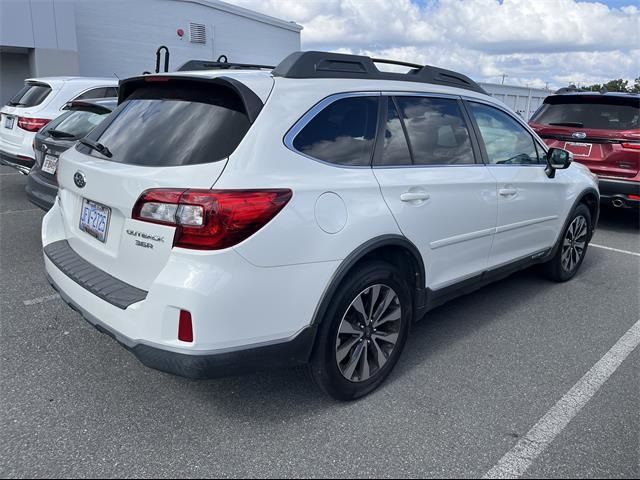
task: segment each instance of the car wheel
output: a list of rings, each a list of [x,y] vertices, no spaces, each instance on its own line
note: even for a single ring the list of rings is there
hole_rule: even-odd
[[[591,215],[589,209],[583,204],[579,204],[574,211],[568,224],[560,240],[560,244],[554,257],[545,265],[547,274],[552,280],[560,282],[567,281],[574,277],[581,265],[586,254],[591,233]]]
[[[318,337],[309,367],[312,378],[327,393],[335,399],[346,401],[357,399],[375,390],[386,378],[394,367],[404,347],[412,318],[412,304],[411,291],[400,270],[387,262],[373,261],[365,264],[349,274],[348,278],[337,291],[321,324]]]

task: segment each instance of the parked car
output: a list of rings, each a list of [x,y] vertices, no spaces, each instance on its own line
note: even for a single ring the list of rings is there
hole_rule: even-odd
[[[34,163],[34,158],[33,142],[36,132],[62,113],[64,107],[69,101],[107,98],[117,96],[117,80],[108,78],[68,77],[50,77],[44,78],[27,79],[24,86],[0,111],[0,163],[14,167],[22,173],[27,174]]]
[[[59,196],[43,221],[42,238],[47,276],[62,298],[100,331],[110,334],[149,367],[193,378],[207,378],[259,367],[306,364],[318,385],[335,398],[349,400],[368,394],[381,384],[397,363],[412,324],[435,306],[530,265],[543,264],[551,278],[560,282],[573,278],[582,263],[598,217],[599,197],[595,176],[562,149],[548,149],[520,117],[486,94],[475,82],[457,72],[415,65],[408,74],[381,72],[370,57],[298,51],[273,70],[208,66],[211,70],[135,77],[120,82],[120,106],[79,144],[62,154],[58,168]]]
[[[77,100],[69,103],[64,113],[49,123],[36,134],[34,141],[35,163],[29,173],[26,186],[27,198],[34,204],[45,210],[49,210],[54,203],[58,188],[56,177],[57,165],[59,156],[103,121],[117,105],[117,98],[95,100]]]
[[[547,97],[541,107],[530,120],[530,124],[549,146],[563,148],[573,153],[575,160],[585,165],[599,177],[601,197],[603,201],[616,207],[640,207],[640,94],[583,92],[570,91]]]

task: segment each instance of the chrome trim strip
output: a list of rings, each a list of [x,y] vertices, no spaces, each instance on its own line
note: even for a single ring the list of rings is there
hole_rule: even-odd
[[[459,100],[462,98],[461,95],[452,94],[436,93],[432,93],[421,91],[410,91],[403,90],[399,91],[381,91],[382,96],[392,96],[396,97],[400,96],[423,97],[444,98],[448,99]]]
[[[533,167],[537,168],[546,169],[547,165],[546,163],[542,164],[542,163],[538,164],[487,164],[484,166],[491,167],[501,167],[499,168],[507,167],[521,167],[519,168],[525,167],[529,168]]]
[[[432,250],[438,249],[443,247],[452,245],[460,243],[493,235],[495,232],[495,228],[490,228],[482,230],[463,234],[435,241],[430,243],[430,246]]]
[[[486,229],[454,236],[431,242],[429,247],[433,250],[460,243],[481,238],[495,234],[501,233],[537,224],[558,219],[560,216],[554,215],[515,223],[493,228]]]
[[[513,230],[533,225],[550,221],[558,219],[559,217],[557,214],[552,216],[544,217],[535,219],[518,222],[506,225],[500,226],[496,228],[496,234],[502,233]]]

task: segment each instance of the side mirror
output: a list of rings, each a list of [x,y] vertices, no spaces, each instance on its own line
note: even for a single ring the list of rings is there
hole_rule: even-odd
[[[567,150],[556,148],[550,148],[547,154],[547,167],[546,172],[550,179],[555,177],[555,171],[559,169],[566,169],[570,166],[573,161],[573,154]]]

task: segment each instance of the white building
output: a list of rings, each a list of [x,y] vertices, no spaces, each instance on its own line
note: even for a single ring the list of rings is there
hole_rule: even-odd
[[[528,121],[535,112],[542,104],[545,98],[554,92],[548,90],[508,85],[488,83],[480,83],[480,86],[492,96],[504,103],[521,116],[524,120]]]
[[[0,0],[0,105],[6,103],[21,87],[25,78],[57,75],[114,76],[121,78],[140,74],[144,71],[155,71],[156,49],[165,44],[170,50],[170,70],[174,70],[190,59],[213,60],[224,54],[230,61],[274,65],[292,52],[300,49],[300,34],[302,26],[228,4],[217,0]]]

